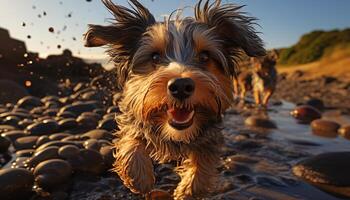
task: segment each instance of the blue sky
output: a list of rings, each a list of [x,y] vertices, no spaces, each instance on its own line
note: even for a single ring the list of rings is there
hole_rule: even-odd
[[[41,56],[60,53],[65,48],[69,48],[73,50],[74,54],[94,59],[104,58],[103,48],[88,49],[83,46],[82,35],[86,30],[87,24],[91,23],[102,24],[106,24],[106,19],[110,18],[111,16],[99,0],[92,0],[90,3],[85,0],[0,0],[0,27],[9,29],[12,37],[18,38],[26,41],[28,50],[39,52]],[[258,22],[261,27],[257,30],[262,32],[261,36],[265,42],[267,48],[285,47],[294,44],[302,34],[317,29],[329,30],[337,28],[342,29],[350,26],[350,0],[233,0],[235,1],[222,0],[223,3],[228,2],[247,5],[243,10],[247,12],[252,16],[259,18]],[[194,5],[196,0],[139,0],[150,9],[157,19],[161,19],[163,14],[168,14],[177,8]],[[192,15],[192,8],[187,8],[184,15]],[[126,0],[115,0],[116,3],[126,5]],[[48,31],[49,27],[55,28],[55,34]],[[57,45],[62,45],[61,49],[57,49]],[[31,35],[31,39],[27,39],[27,35]],[[23,22],[27,24],[24,28],[22,25]],[[45,10],[46,16],[42,15]],[[74,36],[77,40],[72,40]],[[37,17],[40,13],[41,18]],[[65,32],[63,30],[66,25]]]

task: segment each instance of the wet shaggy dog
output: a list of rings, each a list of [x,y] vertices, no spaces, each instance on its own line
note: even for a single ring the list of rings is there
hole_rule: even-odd
[[[216,168],[220,161],[220,148],[223,143],[223,137],[220,132],[220,125],[222,114],[230,105],[232,101],[232,78],[235,74],[235,61],[243,50],[248,56],[261,56],[265,54],[262,42],[253,28],[254,18],[249,17],[239,11],[241,7],[231,4],[222,5],[219,0],[212,3],[199,1],[194,10],[195,16],[182,18],[178,14],[173,20],[171,16],[162,22],[157,22],[152,14],[136,0],[130,0],[132,9],[115,4],[110,0],[103,0],[104,4],[114,16],[113,22],[109,26],[91,25],[85,36],[86,46],[93,47],[106,45],[118,72],[119,83],[123,89],[122,96],[119,106],[122,113],[116,118],[120,129],[117,134],[120,139],[116,144],[116,153],[115,170],[125,184],[132,192],[146,194],[153,189],[155,182],[152,159],[161,163],[177,160],[182,164],[175,169],[182,179],[173,193],[175,199],[186,199],[204,194],[209,191],[217,174]]]

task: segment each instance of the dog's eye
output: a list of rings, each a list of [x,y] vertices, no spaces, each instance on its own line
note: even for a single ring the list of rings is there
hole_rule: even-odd
[[[159,64],[161,61],[161,55],[158,53],[156,52],[152,54],[152,62],[156,64]]]
[[[205,63],[209,61],[210,57],[209,52],[205,51],[203,51],[199,53],[199,60],[201,63]]]

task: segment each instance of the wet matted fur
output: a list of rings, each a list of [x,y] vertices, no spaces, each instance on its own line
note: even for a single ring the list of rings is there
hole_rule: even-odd
[[[180,176],[181,180],[174,192],[174,199],[185,199],[204,194],[209,191],[217,175],[216,167],[219,162],[220,147],[223,143],[223,137],[220,132],[220,125],[222,114],[230,105],[233,99],[232,94],[232,78],[235,74],[235,60],[239,58],[242,51],[251,56],[262,56],[266,54],[261,41],[253,27],[255,19],[247,16],[240,11],[241,7],[233,4],[227,4],[223,5],[217,0],[212,3],[199,1],[194,10],[195,16],[182,18],[178,14],[174,20],[170,17],[162,22],[157,22],[151,13],[136,0],[130,0],[132,9],[115,4],[110,0],[103,0],[104,4],[114,16],[115,20],[109,26],[91,25],[85,35],[86,45],[90,47],[107,45],[108,52],[115,64],[118,75],[119,83],[123,89],[123,94],[119,106],[122,113],[116,118],[120,129],[117,134],[120,139],[116,144],[116,155],[115,170],[126,185],[132,192],[146,194],[153,189],[155,182],[152,160],[163,163],[173,160],[181,161],[181,165],[175,169]],[[188,98],[179,100],[169,95],[168,82],[175,78],[189,78],[196,84],[192,95]],[[190,126],[184,129],[180,129],[171,125],[168,121],[173,120],[169,114],[170,109],[186,110],[195,113],[190,120]]]

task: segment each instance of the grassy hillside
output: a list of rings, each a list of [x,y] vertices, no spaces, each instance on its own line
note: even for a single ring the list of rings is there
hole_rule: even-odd
[[[302,36],[298,43],[289,48],[281,49],[280,54],[279,65],[295,65],[308,63],[320,60],[323,56],[331,54],[336,49],[350,48],[350,28],[344,30],[322,31],[314,31],[310,33],[306,34]]]

